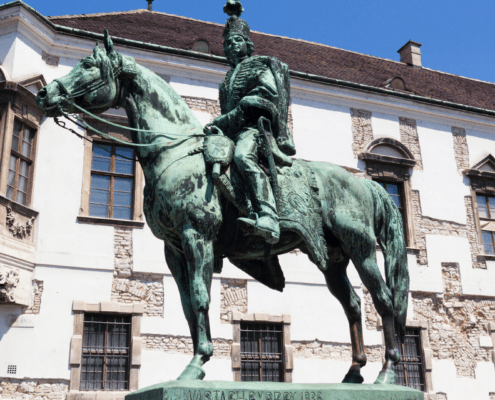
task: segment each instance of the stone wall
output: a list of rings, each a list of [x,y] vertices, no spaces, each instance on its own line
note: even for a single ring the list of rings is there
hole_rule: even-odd
[[[291,343],[294,348],[294,357],[299,358],[311,358],[328,359],[344,361],[352,361],[352,349],[350,344],[327,342],[323,342],[316,340],[314,341],[292,341]],[[365,346],[365,350],[368,362],[382,362],[384,351],[384,346]]]
[[[231,316],[231,312],[236,311],[242,313],[247,313],[248,308],[247,287],[247,281],[242,279],[226,279],[222,278],[221,280],[220,318],[223,323],[230,323]]]
[[[469,168],[469,154],[467,142],[466,137],[466,132],[464,128],[452,127],[452,131],[454,146],[454,153],[458,171],[461,175],[463,170]]]
[[[440,296],[434,294],[418,293],[413,292],[412,297],[415,320],[424,320],[428,322],[428,329],[430,346],[435,359],[453,359],[457,372],[457,376],[475,379],[475,369],[478,361],[491,362],[493,348],[480,347],[480,336],[489,336],[489,322],[495,320],[495,299],[461,296],[461,280],[459,265],[455,263],[443,263],[442,268],[442,275],[444,287],[444,295]]]
[[[28,308],[24,311],[23,310],[23,314],[39,314],[41,306],[41,300],[44,286],[43,281],[37,280],[33,280],[33,285],[32,302]]]
[[[399,125],[401,141],[412,153],[416,162],[414,169],[419,170],[423,170],[421,152],[416,122],[415,120],[403,117],[399,117]]]
[[[203,98],[184,96],[182,97],[190,109],[204,112],[208,113],[212,116],[211,121],[213,121],[217,117],[221,115],[220,104],[218,100],[207,99]]]
[[[130,277],[132,273],[133,265],[133,261],[132,254],[133,256],[132,241],[132,228],[114,227],[114,243],[115,265],[114,276],[119,277]]]
[[[134,273],[131,278],[114,278],[111,294],[111,300],[121,303],[126,303],[131,304],[136,302],[145,304],[144,316],[156,316],[163,317],[164,301],[163,275],[159,274],[145,273]]]
[[[358,156],[367,145],[373,141],[373,132],[372,128],[371,119],[372,113],[369,111],[350,108],[352,124],[353,146],[353,150],[355,158],[358,158]]]
[[[495,400],[495,392],[490,392],[489,395],[489,400]]]
[[[163,351],[169,353],[176,353],[193,355],[193,343],[190,337],[166,335],[156,335],[148,334],[142,336],[145,348],[148,350]],[[231,350],[232,340],[222,339],[213,339],[213,357],[224,358],[226,357],[231,358]]]
[[[65,400],[69,385],[69,380],[33,379],[24,379],[2,378],[0,380],[0,398],[5,399],[40,400]]]
[[[467,217],[467,229],[470,248],[471,251],[472,263],[473,268],[480,269],[485,269],[487,268],[485,260],[478,259],[478,254],[482,254],[483,252],[479,245],[478,238],[478,232],[475,223],[475,219],[473,203],[471,196],[465,196],[465,202]]]
[[[379,325],[379,319],[381,318],[378,314],[374,305],[370,294],[366,287],[363,284],[362,288],[363,292],[364,307],[365,323],[367,330],[377,330]]]

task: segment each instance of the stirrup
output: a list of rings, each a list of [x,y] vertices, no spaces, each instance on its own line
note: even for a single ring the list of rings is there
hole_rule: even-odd
[[[239,226],[243,231],[245,235],[254,235],[263,237],[267,243],[272,244],[277,244],[280,238],[280,233],[269,229],[264,228],[259,226],[258,222],[263,216],[254,221],[248,218],[238,218],[237,222]],[[271,218],[271,216],[265,216]]]

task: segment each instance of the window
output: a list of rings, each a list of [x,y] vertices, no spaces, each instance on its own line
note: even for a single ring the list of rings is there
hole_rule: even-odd
[[[485,230],[482,228],[487,228],[495,222],[495,197],[477,194],[476,197],[478,209],[478,213],[480,221],[482,241],[484,252],[484,254],[491,255],[495,255],[494,246],[495,243],[494,238],[494,232],[490,230]]]
[[[196,40],[193,45],[193,50],[196,51],[206,53],[210,53],[210,47],[208,42],[200,39],[201,40]]]
[[[133,147],[119,144],[109,140],[103,139],[91,130],[89,129],[84,133],[89,140],[84,141],[84,162],[81,201],[81,205],[77,219],[79,223],[119,226],[129,228],[144,228],[143,199],[144,176],[142,168],[136,158],[136,153]],[[123,128],[113,127],[87,117],[86,122],[97,129],[122,141],[132,143],[131,132],[125,129],[127,123],[123,117],[105,114],[105,119],[123,126]]]
[[[259,323],[241,323],[241,381],[261,381],[284,382],[283,339],[283,328],[282,324]]]
[[[28,197],[32,174],[31,173],[33,162],[33,142],[36,131],[26,125],[15,119],[11,146],[11,151],[9,165],[9,171],[8,175],[6,196],[7,198],[23,205],[28,205]]]
[[[85,313],[84,318],[81,371],[80,390],[84,391],[105,390],[115,391],[122,390],[129,390],[130,353],[131,315],[113,315]]]
[[[381,185],[391,197],[401,213],[405,239],[407,247],[412,248],[416,247],[415,235],[413,222],[414,220],[412,194],[411,186],[409,180],[411,170],[415,167],[416,163],[414,157],[407,147],[395,139],[387,138],[381,138],[373,141],[357,156],[366,163],[366,175]]]
[[[387,182],[376,180],[376,182],[382,186],[387,192],[390,196],[401,213],[403,225],[404,229],[406,225],[406,218],[405,214],[404,205],[405,201],[404,200],[402,184],[398,183]],[[404,230],[404,234],[407,235],[407,230],[405,229]]]
[[[91,183],[90,206],[89,215],[96,217],[132,220],[132,213],[135,163],[133,149],[121,146],[97,143],[93,143],[93,149],[91,173]]]
[[[397,384],[423,391],[426,391],[425,378],[425,369],[423,364],[421,340],[420,331],[422,330],[418,328],[406,328],[405,338],[404,343],[400,343],[397,335],[395,336],[395,340],[400,356],[400,360],[398,364],[393,366],[398,379]]]

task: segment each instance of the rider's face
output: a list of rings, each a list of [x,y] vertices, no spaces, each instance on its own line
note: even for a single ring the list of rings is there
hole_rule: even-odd
[[[233,59],[240,59],[247,56],[247,44],[243,36],[239,35],[232,35],[226,39],[226,47],[228,52]]]

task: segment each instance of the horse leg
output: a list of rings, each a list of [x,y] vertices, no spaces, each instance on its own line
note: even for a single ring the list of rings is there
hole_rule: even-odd
[[[383,383],[392,384],[396,383],[397,378],[392,366],[397,363],[400,358],[394,344],[394,331],[392,294],[382,277],[376,262],[376,241],[373,234],[363,235],[353,242],[359,244],[352,249],[353,254],[351,258],[357,270],[362,281],[370,293],[374,304],[383,321],[385,344],[385,362],[381,371],[375,383]]]
[[[350,283],[346,273],[346,269],[350,259],[340,250],[341,254],[338,262],[331,263],[328,268],[324,273],[327,285],[331,293],[336,297],[343,307],[349,322],[352,347],[352,364],[348,372],[344,378],[343,383],[362,383],[364,379],[360,373],[360,369],[365,366],[367,361],[364,346],[362,328],[360,299]]]
[[[185,260],[184,256],[169,246],[165,245],[165,258],[168,266],[174,278],[179,289],[183,311],[188,323],[193,343],[194,354],[197,354],[197,318],[192,305],[189,283],[189,277],[186,260]]]
[[[178,379],[203,379],[205,375],[202,366],[209,360],[213,353],[213,345],[211,339],[209,320],[208,311],[209,313],[210,295],[214,262],[213,245],[212,240],[207,240],[204,235],[190,225],[186,225],[182,234],[182,246],[187,264],[189,282],[188,282],[190,301],[195,317],[195,323],[196,329],[191,330],[191,334],[195,334],[195,353],[192,360],[183,372]]]

